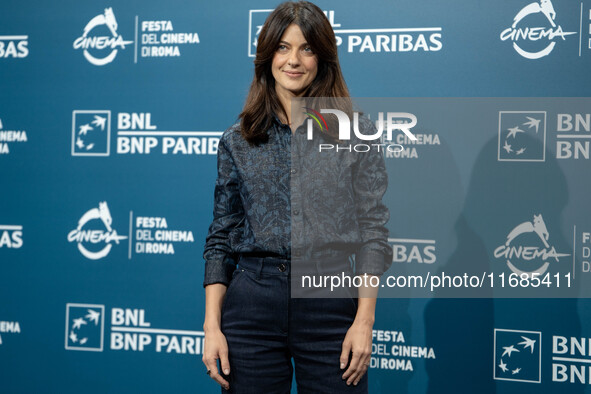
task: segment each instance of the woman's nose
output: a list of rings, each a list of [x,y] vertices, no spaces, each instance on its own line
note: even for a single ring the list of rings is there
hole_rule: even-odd
[[[288,59],[288,64],[294,67],[298,66],[300,62],[299,57],[298,51],[296,50],[292,50]]]

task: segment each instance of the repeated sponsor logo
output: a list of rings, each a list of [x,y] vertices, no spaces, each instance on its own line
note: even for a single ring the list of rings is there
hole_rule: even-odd
[[[0,35],[0,59],[19,59],[26,58],[29,54],[28,43],[29,39],[29,35]]]
[[[538,2],[533,2],[520,9],[514,17],[511,26],[503,30],[500,34],[500,40],[512,42],[512,47],[518,54],[527,59],[539,59],[549,55],[558,43],[564,42],[568,37],[578,33],[571,31],[564,31],[562,27],[556,20],[557,13],[551,0],[541,0]]]
[[[12,225],[0,224],[0,249],[6,248],[7,249],[20,249],[23,245],[23,225]]]
[[[126,52],[133,53],[134,64],[138,62],[138,58],[177,58],[181,56],[187,46],[193,46],[200,43],[198,32],[178,32],[172,20],[164,19],[144,19],[136,15],[133,20],[125,19],[129,22],[124,24],[124,29],[120,29],[113,7],[109,7],[99,14],[90,19],[83,29],[82,35],[75,39],[73,45],[74,49],[82,52],[88,62],[96,66],[103,66],[114,62],[119,52]],[[135,40],[126,40],[120,30],[126,31],[126,37],[131,35],[130,30],[133,25]]]
[[[538,331],[528,331],[504,329],[494,329],[494,379],[499,380],[503,380],[534,383],[541,383],[541,347],[542,333]]]
[[[133,44],[133,41],[125,40],[122,35],[118,32],[118,24],[113,9],[109,7],[105,9],[103,13],[99,14],[94,17],[85,25],[82,35],[77,38],[73,44],[74,49],[81,50],[84,56],[89,63],[98,66],[102,66],[113,62],[120,50],[125,50],[129,45]],[[104,35],[102,26],[106,27],[110,34]]]
[[[78,249],[83,256],[91,260],[98,260],[107,256],[114,245],[119,245],[121,242],[129,237],[119,235],[113,227],[113,220],[107,202],[100,202],[98,206],[90,209],[81,216],[75,229],[71,230],[67,237],[68,242],[76,244]]]
[[[542,111],[499,111],[499,134],[498,157],[498,161],[545,161],[546,141],[546,112]]]
[[[93,304],[67,303],[66,307],[65,338],[65,349],[68,350],[101,352],[106,351],[147,352],[198,355],[202,354],[204,333],[200,331],[156,328],[148,321],[145,309],[113,307],[109,309],[105,305]]]
[[[162,130],[154,123],[152,113],[146,112],[138,113],[116,112],[115,148],[111,150],[111,110],[74,110],[72,120],[72,156],[110,156],[113,151],[118,155],[152,155],[150,154],[177,156],[194,155],[217,155],[217,148],[223,131],[176,131]]]
[[[575,337],[554,332],[549,335],[541,331],[494,328],[494,340],[493,379],[516,382],[535,383],[539,384],[548,382],[581,385],[591,384],[591,338],[581,337]]]
[[[133,254],[144,254],[175,255],[175,244],[177,248],[181,245],[194,243],[194,236],[192,230],[178,229],[171,228],[166,217],[133,216],[133,212],[130,212],[130,228],[132,228],[132,235],[129,246],[129,257],[131,260]]]
[[[171,20],[156,21],[152,20],[144,20],[140,22],[141,29],[140,32],[141,41],[140,46],[140,53],[141,57],[155,57],[159,58],[166,57],[180,57],[182,47],[201,43],[197,32],[176,32]]]
[[[399,238],[388,238],[388,242],[392,245],[393,255],[393,263],[400,263],[432,264],[437,262],[436,240],[432,239],[421,239]]]
[[[325,13],[335,33],[337,44],[349,53],[360,53],[364,54],[375,53],[403,53],[426,52],[436,52],[441,50],[443,46],[442,27],[410,27],[358,28],[343,28],[341,24],[335,21],[336,10],[326,10]],[[255,9],[249,11],[249,32],[248,57],[255,57],[258,38],[267,17],[274,10],[270,9]]]
[[[110,152],[111,118],[111,112],[106,110],[74,110],[72,118],[72,145],[71,152],[72,156],[109,156]]]
[[[498,152],[497,157],[498,161],[533,162],[542,162],[546,160],[546,152],[548,144],[556,147],[554,157],[558,160],[589,160],[591,156],[591,113],[562,113],[550,114],[546,111],[499,111],[498,141]]]
[[[13,333],[14,334],[20,334],[21,330],[20,325],[18,321],[6,321],[0,320],[0,345],[4,345],[3,344],[7,337],[11,337]]]
[[[589,160],[591,152],[591,113],[562,113],[557,115],[556,122],[556,158],[564,160]]]
[[[414,371],[414,367],[413,362],[419,359],[436,359],[435,351],[433,347],[423,346],[419,346],[407,343],[403,331],[387,330],[372,330],[372,336],[373,340],[372,347],[372,354],[369,368],[390,370],[409,371]]]
[[[18,143],[23,143],[28,141],[27,134],[25,130],[4,129],[1,117],[0,120],[0,155],[10,153],[10,148]]]
[[[103,351],[104,339],[104,326],[105,310],[104,305],[70,303],[66,305],[66,325],[65,348],[68,350],[93,351]]]
[[[591,384],[591,338],[579,337],[575,337],[564,335],[552,335],[552,375],[551,377],[553,382],[572,384]]]
[[[129,235],[120,235],[113,226],[113,218],[106,202],[100,202],[98,207],[92,208],[82,215],[76,228],[70,231],[67,237],[68,241],[76,244],[78,249],[83,256],[91,260],[98,260],[107,256],[114,246],[120,245],[124,240],[128,240],[128,258],[132,259],[133,255],[174,255],[180,246],[194,243],[194,235],[192,230],[178,229],[170,225],[171,221],[168,217],[157,216],[134,215],[134,211],[129,211]]]

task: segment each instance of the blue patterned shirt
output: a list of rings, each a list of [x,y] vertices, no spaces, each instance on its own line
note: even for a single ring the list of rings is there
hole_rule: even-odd
[[[292,134],[291,128],[274,116],[273,125],[267,132],[269,141],[253,147],[240,135],[240,124],[236,123],[223,133],[218,144],[218,176],[215,184],[213,218],[207,236],[204,250],[205,268],[204,286],[214,283],[229,284],[240,254],[262,256],[280,256],[288,258],[321,258],[353,253],[356,274],[382,275],[392,264],[392,250],[388,242],[388,231],[385,225],[389,218],[389,209],[381,202],[388,183],[383,154],[374,149],[361,153],[343,151],[318,153],[318,141],[308,141],[304,124]],[[364,116],[359,119],[360,128],[367,134],[375,133],[375,125]],[[358,140],[350,142],[368,142]]]

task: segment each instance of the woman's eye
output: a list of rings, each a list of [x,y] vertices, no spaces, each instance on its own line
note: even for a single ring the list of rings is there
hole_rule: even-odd
[[[284,45],[280,45],[278,48],[278,50],[285,50],[286,48],[286,46]]]
[[[307,55],[313,55],[314,53],[311,47],[310,48],[309,46],[304,48],[304,53]]]

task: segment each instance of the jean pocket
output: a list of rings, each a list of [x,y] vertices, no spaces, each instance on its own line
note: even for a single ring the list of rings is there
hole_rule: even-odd
[[[222,311],[223,311],[226,304],[231,295],[235,292],[235,290],[238,286],[242,278],[246,276],[245,271],[246,270],[238,268],[233,272],[231,280],[227,288],[222,305]]]

